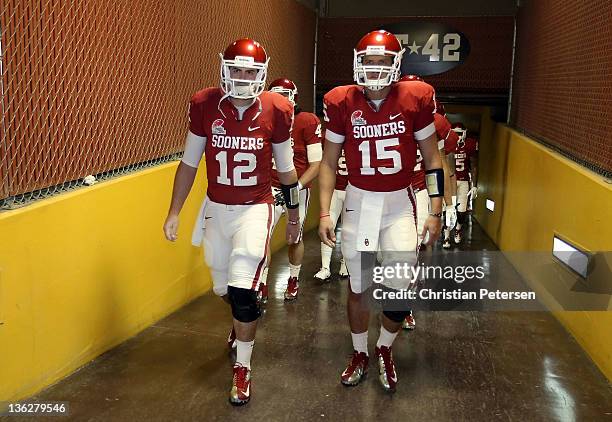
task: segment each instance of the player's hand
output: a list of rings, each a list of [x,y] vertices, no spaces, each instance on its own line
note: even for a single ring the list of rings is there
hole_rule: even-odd
[[[326,216],[320,219],[319,230],[319,234],[321,241],[328,246],[332,248],[335,246],[335,242],[336,240],[334,226],[330,217]]]
[[[426,219],[424,226],[422,234],[422,238],[425,239],[428,232],[429,236],[425,244],[428,246],[432,245],[436,242],[440,235],[442,223],[441,225],[441,218],[430,215]],[[452,207],[447,207],[447,211]]]
[[[300,226],[299,216],[293,219],[289,216],[287,217],[286,238],[287,244],[290,245],[298,243],[299,233],[300,235],[300,230],[301,224]]]
[[[169,214],[166,219],[164,224],[163,229],[166,239],[173,242],[177,240],[178,236],[177,235],[179,224],[179,216],[175,214]]]
[[[471,196],[472,200],[476,199],[477,197],[478,190],[477,186],[474,186],[469,190],[468,195],[469,196]]]
[[[457,211],[455,206],[448,206],[447,208],[446,206],[445,217],[445,227],[446,227],[450,230],[454,228],[457,222]]]

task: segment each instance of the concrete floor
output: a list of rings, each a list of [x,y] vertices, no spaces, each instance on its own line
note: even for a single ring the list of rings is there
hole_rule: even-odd
[[[340,384],[339,377],[352,350],[345,309],[347,282],[335,280],[322,286],[311,279],[319,267],[319,243],[315,232],[306,235],[306,258],[303,266],[300,296],[297,302],[284,304],[282,297],[288,272],[284,250],[274,256],[271,272],[271,296],[258,330],[253,359],[253,395],[250,404],[240,408],[230,406],[227,399],[231,381],[231,361],[226,348],[226,339],[230,325],[230,310],[222,301],[211,294],[206,294],[128,341],[103,355],[65,380],[49,388],[30,400],[69,401],[72,421],[202,421],[240,419],[251,421],[354,420],[469,421],[597,421],[612,420],[612,391],[610,385],[573,339],[549,313],[540,312],[415,311],[417,330],[401,333],[393,346],[399,379],[398,390],[393,396],[384,392],[379,384],[372,363],[369,377],[357,387],[347,388]],[[494,245],[475,224],[465,248],[495,250]],[[370,332],[371,354],[378,335],[378,323],[373,317]],[[514,283],[521,284],[517,277],[512,276]]]

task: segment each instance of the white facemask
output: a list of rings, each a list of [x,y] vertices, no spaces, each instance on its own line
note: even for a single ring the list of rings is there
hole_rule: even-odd
[[[225,60],[221,55],[221,87],[227,96],[234,98],[245,99],[250,99],[258,96],[264,91],[267,73],[267,69],[269,58],[263,63],[255,63],[251,57],[242,57],[238,56],[233,60]],[[230,67],[237,67],[257,70],[257,77],[253,80],[248,80],[231,78]]]

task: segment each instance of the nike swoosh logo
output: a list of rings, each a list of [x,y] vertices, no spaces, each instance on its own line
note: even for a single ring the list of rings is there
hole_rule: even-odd
[[[345,209],[346,212],[351,212],[355,210],[352,209]]]
[[[399,113],[395,115],[390,115],[390,120],[393,120],[401,115],[401,113]]]
[[[347,376],[348,374],[348,369],[346,369],[342,374],[342,376]]]
[[[256,130],[260,128],[259,126],[253,128],[249,127],[248,126],[248,131],[250,132]]]
[[[245,392],[245,396],[247,396],[248,398],[250,391],[250,381]]]
[[[205,217],[205,220],[212,218],[213,217]]]

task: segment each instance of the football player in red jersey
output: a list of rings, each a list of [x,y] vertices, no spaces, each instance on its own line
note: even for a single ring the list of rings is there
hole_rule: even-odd
[[[294,107],[294,121],[291,133],[292,137],[293,157],[294,164],[297,172],[300,197],[299,202],[300,233],[298,242],[288,246],[289,270],[289,278],[283,298],[288,301],[297,299],[299,287],[299,276],[304,254],[304,245],[302,239],[302,234],[310,199],[310,190],[311,182],[318,176],[319,166],[322,156],[321,137],[321,123],[315,114],[303,111],[296,105],[298,93],[295,83],[286,78],[280,78],[270,84],[269,90],[278,93],[287,97]],[[282,198],[281,185],[274,165],[272,171],[272,190],[275,198]],[[267,284],[267,266],[262,276],[261,299],[264,304],[267,300],[268,293]],[[277,201],[275,216],[273,227],[275,227],[285,209],[284,205]]]
[[[478,145],[477,141],[473,138],[467,137],[467,130],[462,123],[453,124],[453,131],[458,134],[459,138],[456,156],[457,196],[457,222],[453,239],[455,244],[459,244],[462,240],[462,227],[467,221],[467,210],[469,198],[476,199],[477,191],[477,167]],[[445,233],[444,246],[450,247],[450,230],[445,229]]]
[[[456,212],[454,215],[456,200],[456,179],[454,170],[455,166],[454,156],[457,146],[458,137],[456,133],[452,131],[452,125],[445,116],[445,110],[443,104],[436,100],[435,105],[434,123],[438,140],[438,147],[443,167],[445,180],[445,192],[444,199],[446,204],[453,204],[445,209],[448,211],[445,213],[450,227],[454,226],[456,219]],[[421,231],[429,214],[430,201],[426,187],[425,176],[425,170],[422,164],[422,157],[418,148],[417,153],[417,161],[414,170],[412,185],[415,194],[417,207],[417,231],[419,234],[419,245],[422,250],[427,240],[420,236]],[[402,328],[413,331],[416,327],[416,322],[414,316],[411,312],[402,323]],[[424,81],[419,75],[406,75],[401,77],[399,82]]]
[[[452,204],[448,208],[447,219],[452,222],[449,227],[453,227],[456,220],[456,214],[452,214],[455,209],[456,201],[457,184],[454,170],[455,166],[455,153],[457,148],[458,136],[452,129],[452,124],[448,121],[443,104],[436,100],[435,105],[434,123],[438,141],[438,146],[440,153],[445,176],[445,192],[444,199],[446,204]],[[425,171],[422,165],[422,158],[419,150],[417,150],[417,163],[414,169],[414,175],[412,185],[415,192],[417,203],[417,228],[419,228],[419,233],[429,213],[429,207],[430,203],[426,189],[425,176]],[[414,81],[423,81],[422,78],[416,75],[404,75],[399,82]],[[427,239],[418,238],[422,242],[426,242]]]
[[[286,238],[290,245],[299,238],[298,187],[290,140],[290,133],[293,117],[293,108],[290,102],[279,94],[264,91],[268,63],[269,59],[263,47],[255,41],[247,38],[233,42],[221,56],[221,88],[204,88],[191,98],[189,113],[190,121],[183,158],[176,172],[170,208],[164,226],[166,239],[173,241],[177,239],[179,213],[192,186],[202,155],[205,157],[208,187],[206,197],[200,210],[192,236],[192,243],[198,246],[203,243],[206,262],[212,272],[214,292],[230,303],[233,317],[233,327],[228,343],[237,347],[230,398],[230,404],[239,405],[249,402],[251,394],[251,357],[259,313],[256,294],[261,273],[266,264],[274,213],[273,198],[271,192],[271,163],[274,156],[282,189],[289,212]]]
[[[343,149],[338,162],[336,173],[336,182],[330,203],[329,214],[335,230],[339,218],[342,213],[346,194],[345,190],[348,183],[346,163],[346,160]],[[330,279],[331,275],[330,264],[333,249],[321,241],[321,260],[322,264],[321,269],[313,276],[320,281],[326,281]],[[349,276],[344,258],[342,257],[340,261],[340,266],[338,275],[343,278]]]
[[[379,30],[366,34],[358,43],[354,53],[354,79],[358,85],[336,87],[324,96],[324,106],[326,125],[326,142],[319,175],[321,208],[319,232],[322,241],[332,248],[335,240],[334,227],[329,214],[330,203],[335,184],[336,167],[343,147],[345,152],[349,183],[347,187],[343,214],[342,251],[347,264],[350,280],[348,303],[348,315],[354,350],[351,360],[341,376],[343,385],[357,385],[368,371],[368,329],[370,313],[366,291],[372,284],[371,276],[362,277],[362,260],[366,269],[371,269],[378,251],[382,251],[382,266],[388,268],[397,265],[416,266],[418,237],[415,216],[415,199],[410,185],[416,161],[418,141],[426,171],[427,186],[431,200],[431,213],[424,225],[424,232],[429,233],[429,242],[433,243],[440,234],[444,177],[437,142],[434,122],[435,94],[431,86],[422,82],[398,83],[403,48],[395,36],[387,31]],[[392,355],[392,344],[408,312],[406,303],[392,305],[387,301],[383,306],[382,325],[375,350],[380,382],[387,391],[395,391],[397,376]],[[382,280],[373,291],[374,295],[410,288],[410,279],[397,275]]]

